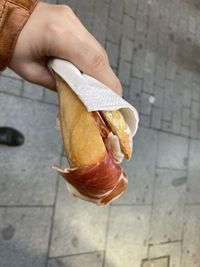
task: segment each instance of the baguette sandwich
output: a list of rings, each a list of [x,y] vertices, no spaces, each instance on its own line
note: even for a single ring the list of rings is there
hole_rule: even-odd
[[[105,205],[117,198],[125,191],[128,181],[127,177],[120,165],[123,159],[130,160],[132,152],[132,138],[130,130],[124,118],[119,110],[113,111],[108,111],[88,112],[84,105],[64,80],[59,75],[55,74],[56,81],[59,98],[59,117],[65,152],[70,166],[71,167],[64,170],[57,166],[52,167],[56,170],[63,176],[67,183],[68,189],[72,194],[87,201],[93,202],[99,205]]]

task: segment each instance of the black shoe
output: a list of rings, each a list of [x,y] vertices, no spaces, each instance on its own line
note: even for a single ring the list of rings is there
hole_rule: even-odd
[[[23,144],[24,142],[24,136],[18,131],[12,128],[8,127],[0,127],[0,144],[11,146],[19,146]]]

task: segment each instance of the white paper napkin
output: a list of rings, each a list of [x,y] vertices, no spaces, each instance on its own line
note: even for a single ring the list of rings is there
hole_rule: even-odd
[[[138,113],[136,109],[126,101],[106,86],[100,82],[88,75],[82,73],[71,63],[67,61],[58,59],[53,59],[48,62],[50,68],[54,70],[59,76],[63,78],[70,87],[83,103],[86,107],[89,112],[103,110],[120,110],[128,124],[131,131],[133,137],[136,132],[138,127],[139,119]]]

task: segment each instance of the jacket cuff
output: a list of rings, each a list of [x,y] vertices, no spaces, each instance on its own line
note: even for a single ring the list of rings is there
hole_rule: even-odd
[[[24,0],[3,0],[5,1],[1,1],[0,6],[0,71],[1,71],[6,68],[12,55],[17,39],[23,27],[27,21],[37,3],[38,0],[28,0],[30,1]]]

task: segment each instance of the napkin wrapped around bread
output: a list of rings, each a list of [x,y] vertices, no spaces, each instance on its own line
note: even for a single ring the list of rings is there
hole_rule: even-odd
[[[52,167],[56,170],[63,176],[67,183],[68,189],[72,194],[87,201],[93,202],[99,205],[105,205],[117,198],[125,191],[128,181],[127,177],[120,164],[124,157],[127,161],[131,158],[132,150],[132,136],[129,127],[120,111],[121,110],[109,111],[100,111],[88,112],[85,106],[65,81],[58,75],[54,73],[56,80],[57,88],[59,99],[59,117],[65,152],[70,166],[70,168],[62,169],[57,166]]]

